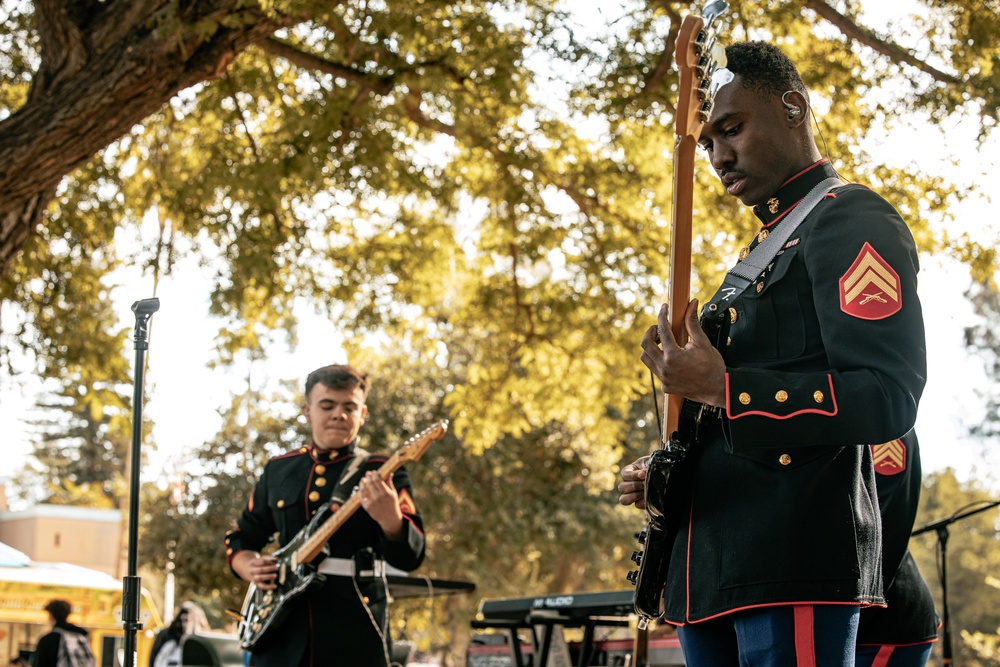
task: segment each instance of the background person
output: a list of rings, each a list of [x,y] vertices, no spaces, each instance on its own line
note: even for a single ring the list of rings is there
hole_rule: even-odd
[[[901,438],[872,447],[882,524],[883,578],[887,607],[863,608],[860,618],[856,667],[923,667],[928,661],[940,621],[935,609],[933,596],[908,549],[921,491],[921,467],[918,438],[912,430]]]
[[[89,635],[86,629],[68,622],[72,607],[68,600],[54,599],[47,603],[44,608],[48,613],[53,626],[51,631],[39,639],[32,661],[33,667],[59,667],[64,664],[74,667],[94,667],[95,661],[89,643]],[[60,662],[60,655],[64,656],[64,661]]]
[[[181,644],[184,637],[191,634],[210,630],[205,613],[197,604],[187,601],[181,605],[171,623],[156,634],[149,658],[149,667],[180,667],[182,660]]]

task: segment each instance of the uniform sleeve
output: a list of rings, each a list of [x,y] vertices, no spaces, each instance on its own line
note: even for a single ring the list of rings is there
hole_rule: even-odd
[[[404,536],[399,540],[390,540],[382,536],[382,546],[387,562],[391,565],[407,572],[417,569],[424,559],[426,543],[422,519],[414,499],[412,486],[409,475],[405,467],[401,467],[393,474],[393,484],[397,491],[404,524]]]
[[[917,253],[911,234],[897,212],[880,196],[861,186],[847,186],[817,208],[816,221],[804,239],[797,258],[804,263],[815,314],[802,313],[817,318],[823,358],[787,359],[777,368],[737,367],[727,368],[727,437],[734,448],[778,447],[801,445],[846,445],[885,442],[901,436],[912,428],[926,377],[926,354],[922,313],[917,294]]]
[[[240,551],[246,550],[259,551],[270,542],[277,529],[268,504],[268,477],[271,466],[268,464],[252,491],[250,499],[237,520],[237,527],[226,534],[225,538],[226,562],[231,566],[233,556]]]

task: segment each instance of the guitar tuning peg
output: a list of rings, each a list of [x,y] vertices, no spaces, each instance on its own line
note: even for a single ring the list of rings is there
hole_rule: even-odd
[[[699,111],[699,117],[703,123],[708,123],[712,113],[714,106],[714,98],[712,99],[706,100]]]
[[[704,102],[708,100],[710,96],[710,80],[706,77],[697,88],[698,98],[700,102]]]
[[[634,551],[630,559],[638,565],[641,564],[643,552],[639,551]]]
[[[639,573],[638,569],[633,571],[630,571],[627,575],[627,580],[631,582],[634,587],[637,583]]]
[[[719,16],[725,13],[729,7],[728,3],[724,0],[716,0],[706,5],[702,11],[702,16],[705,21],[705,27],[708,28],[715,20]]]
[[[644,544],[647,536],[647,531],[644,527],[640,532],[635,534],[635,537],[640,544]]]

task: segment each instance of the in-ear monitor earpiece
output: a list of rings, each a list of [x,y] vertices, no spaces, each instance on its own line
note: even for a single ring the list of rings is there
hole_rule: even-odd
[[[788,116],[789,120],[793,119],[802,113],[801,107],[792,104],[786,101],[786,97],[793,91],[787,91],[781,95],[782,102],[788,111]]]

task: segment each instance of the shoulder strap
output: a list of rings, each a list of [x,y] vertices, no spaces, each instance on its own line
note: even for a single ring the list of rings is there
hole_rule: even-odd
[[[816,205],[835,187],[843,183],[839,178],[832,177],[822,181],[813,187],[780,225],[744,259],[739,262],[728,272],[722,285],[709,303],[720,305],[724,302],[732,302],[755,280],[761,275],[793,233]]]

